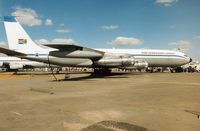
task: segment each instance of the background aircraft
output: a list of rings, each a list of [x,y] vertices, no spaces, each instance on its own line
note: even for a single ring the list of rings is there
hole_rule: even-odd
[[[187,56],[182,52],[166,50],[152,50],[130,49],[93,49],[77,45],[73,45],[59,44],[59,43],[44,45],[50,47],[49,49],[44,48],[34,43],[19,23],[14,17],[6,16],[4,18],[4,23],[8,41],[9,49],[0,48],[0,52],[13,56],[34,61],[57,65],[62,66],[85,67],[91,67],[95,69],[95,72],[101,71],[106,72],[110,72],[109,68],[114,68],[133,69],[151,67],[174,67],[183,65],[191,62],[191,58]]]
[[[32,61],[28,60],[15,57],[8,57],[4,56],[6,57],[0,57],[0,68],[5,68],[7,72],[8,71],[11,70],[15,70],[27,68],[41,68],[48,67],[48,64],[43,63],[39,62]]]

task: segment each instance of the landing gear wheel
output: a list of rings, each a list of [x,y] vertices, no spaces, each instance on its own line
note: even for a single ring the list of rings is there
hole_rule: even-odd
[[[102,75],[106,76],[111,74],[111,70],[107,68],[95,68],[94,70],[94,74],[101,75]]]

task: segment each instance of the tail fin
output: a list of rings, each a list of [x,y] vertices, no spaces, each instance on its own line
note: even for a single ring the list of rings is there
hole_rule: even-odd
[[[14,50],[18,52],[24,53],[27,54],[37,54],[43,52],[44,50],[43,48],[33,42],[32,40],[22,27],[19,22],[17,22],[15,18],[11,16],[4,16],[4,23],[7,37],[9,49]]]

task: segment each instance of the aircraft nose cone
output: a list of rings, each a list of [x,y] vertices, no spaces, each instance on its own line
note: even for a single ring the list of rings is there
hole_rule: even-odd
[[[189,62],[193,62],[192,61],[191,57]]]

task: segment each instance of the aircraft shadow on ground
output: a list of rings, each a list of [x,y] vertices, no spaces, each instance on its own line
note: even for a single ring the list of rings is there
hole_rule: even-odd
[[[113,73],[109,75],[105,75],[97,74],[92,73],[92,74],[86,76],[76,77],[70,78],[70,77],[66,79],[51,80],[54,82],[59,81],[74,81],[87,80],[91,80],[94,79],[92,80],[96,79],[101,78],[99,79],[104,78],[114,79],[119,78],[128,78],[128,74],[131,74],[129,73]]]
[[[52,75],[52,73],[50,72],[14,72],[13,75],[32,75],[34,76],[45,75],[43,76],[48,75]],[[60,75],[65,74],[67,73],[58,73]],[[56,74],[57,76],[57,73],[53,73]]]
[[[55,82],[62,81],[72,81],[89,80],[100,79],[107,78],[111,79],[122,78],[128,78],[130,74],[131,75],[139,75],[142,73],[130,72],[115,72],[108,75],[98,74],[93,73],[89,72],[84,72],[74,73],[68,73],[64,72],[66,73],[54,73],[54,74],[57,79],[57,80],[55,79],[49,81]],[[12,74],[15,75],[24,75],[41,76],[45,76],[54,75],[50,72],[16,72]],[[73,74],[89,74],[85,76],[75,77],[70,78],[70,75]],[[67,75],[65,74],[69,75],[69,78],[58,79],[59,77],[56,76],[61,75]]]

